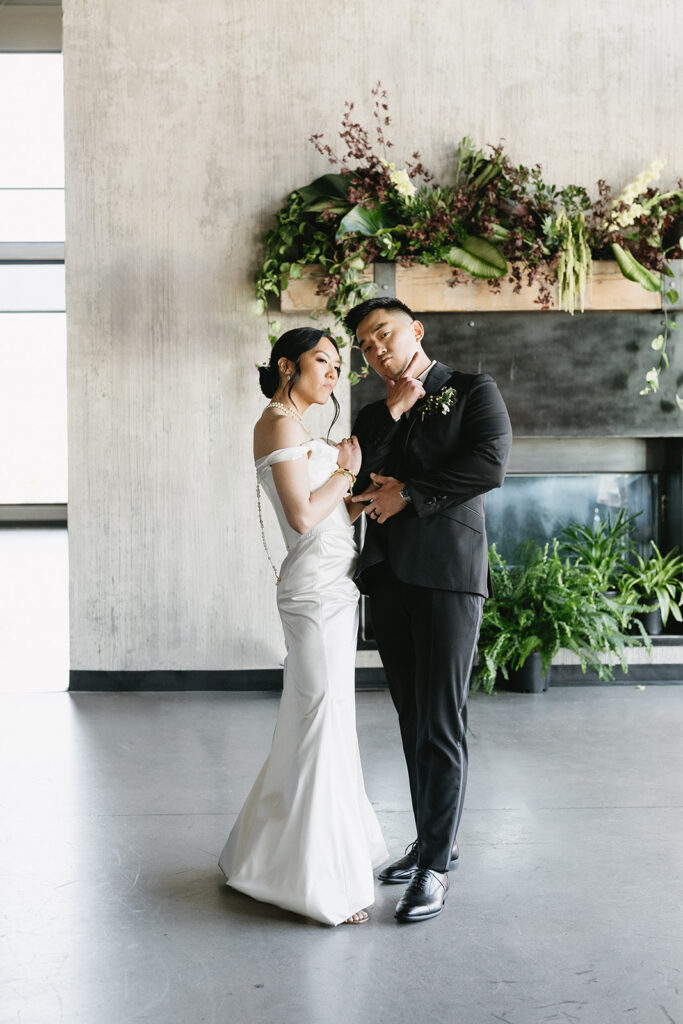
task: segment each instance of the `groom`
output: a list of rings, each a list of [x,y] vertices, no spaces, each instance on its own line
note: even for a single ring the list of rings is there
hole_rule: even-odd
[[[371,367],[387,384],[387,397],[362,409],[353,428],[364,454],[353,501],[366,503],[367,530],[355,581],[370,598],[375,635],[398,716],[418,836],[404,857],[386,867],[378,877],[388,883],[409,883],[395,910],[397,919],[404,922],[427,920],[441,913],[448,889],[448,870],[458,866],[456,833],[462,810],[467,774],[466,701],[488,582],[488,557],[484,518],[484,492],[502,484],[510,452],[511,432],[507,411],[494,381],[487,374],[463,374],[429,358],[422,347],[424,328],[406,305],[394,298],[367,299],[348,313],[344,322]]]

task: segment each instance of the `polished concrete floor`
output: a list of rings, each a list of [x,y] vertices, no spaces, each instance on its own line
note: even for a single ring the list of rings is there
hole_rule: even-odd
[[[5,1024],[263,1024],[344,1024],[431,1021],[447,1024],[578,1022],[582,1024],[683,1024],[683,686],[556,688],[543,695],[475,696],[471,702],[471,777],[460,837],[462,856],[443,915],[427,924],[400,927],[392,917],[398,889],[379,886],[369,925],[329,929],[249,899],[226,888],[215,863],[224,840],[269,745],[278,699],[267,694],[37,694],[0,696],[0,761],[2,776],[0,1023]],[[358,696],[359,732],[368,788],[392,851],[400,853],[413,834],[393,708],[385,692],[364,692]]]

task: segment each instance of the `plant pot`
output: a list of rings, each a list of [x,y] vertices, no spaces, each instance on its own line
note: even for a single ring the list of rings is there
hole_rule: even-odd
[[[656,608],[655,610],[645,613],[640,617],[646,632],[650,636],[659,636],[662,632],[663,626],[660,608]]]
[[[509,688],[516,692],[539,693],[546,691],[548,687],[549,670],[544,674],[542,670],[542,659],[539,653],[533,652],[519,669],[509,671]]]

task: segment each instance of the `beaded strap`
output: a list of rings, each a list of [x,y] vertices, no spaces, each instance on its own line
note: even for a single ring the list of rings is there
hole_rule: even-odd
[[[262,514],[261,497],[260,484],[257,472],[256,483],[257,507],[263,545],[269,562],[274,572],[276,582],[276,586],[280,584],[281,579],[270,555],[266,540],[264,523]]]

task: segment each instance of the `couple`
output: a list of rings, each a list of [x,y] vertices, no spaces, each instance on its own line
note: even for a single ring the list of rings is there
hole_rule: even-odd
[[[307,328],[289,330],[276,341],[269,364],[260,368],[261,389],[271,401],[254,428],[254,452],[259,488],[266,491],[277,513],[288,551],[278,576],[277,601],[287,644],[282,699],[270,753],[232,830],[219,861],[230,885],[246,894],[331,925],[364,923],[374,896],[373,869],[389,858],[376,816],[365,793],[356,735],[354,684],[358,588],[369,595],[377,642],[399,721],[417,833],[405,855],[378,874],[382,882],[407,884],[394,914],[401,923],[427,920],[441,912],[448,889],[448,871],[458,865],[457,833],[467,776],[466,700],[488,580],[483,493],[503,482],[511,441],[509,418],[497,387],[489,375],[460,373],[430,359],[423,350],[423,326],[397,298],[365,300],[344,319],[371,368],[387,383],[387,398],[362,409],[350,437],[336,446],[310,437],[301,419],[307,408],[332,398],[337,419],[339,408],[333,393],[341,369],[337,346],[323,331]],[[366,537],[359,560],[352,523],[363,511],[367,518]]]

